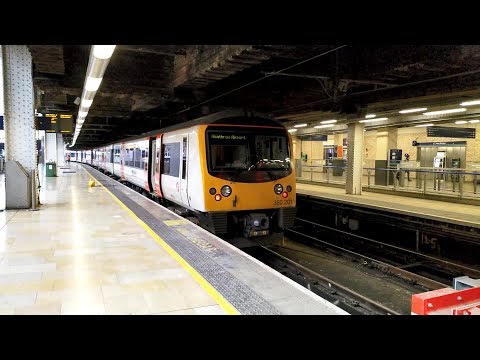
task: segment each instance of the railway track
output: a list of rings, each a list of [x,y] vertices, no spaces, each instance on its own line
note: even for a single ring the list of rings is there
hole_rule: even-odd
[[[451,286],[454,277],[466,275],[478,278],[480,274],[478,269],[446,260],[332,228],[304,219],[297,218],[297,224],[305,225],[285,230],[286,238],[282,245],[263,247],[247,250],[252,255],[283,274],[329,301],[335,304],[351,314],[410,314],[411,296],[413,294]],[[315,229],[322,229],[320,239]]]
[[[399,315],[400,313],[369,298],[318,273],[266,247],[261,246],[250,252],[255,257],[315,293],[351,314],[370,315]]]
[[[480,270],[467,265],[461,264],[394,245],[323,225],[301,218],[297,218],[297,223],[304,225],[297,229],[286,229],[286,233],[292,238],[333,249],[346,253],[369,266],[378,268],[385,272],[392,273],[409,281],[417,283],[431,289],[443,288],[451,285],[454,277],[466,275],[475,278],[480,278]],[[320,237],[316,230],[321,229]]]

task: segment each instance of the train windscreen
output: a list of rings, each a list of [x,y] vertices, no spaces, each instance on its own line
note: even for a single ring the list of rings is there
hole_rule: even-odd
[[[254,128],[247,130],[243,128],[235,129],[230,128],[226,130],[206,130],[207,142],[208,170],[211,175],[228,180],[239,182],[263,182],[272,181],[287,176],[292,173],[290,158],[290,151],[288,138],[284,129],[268,129]]]

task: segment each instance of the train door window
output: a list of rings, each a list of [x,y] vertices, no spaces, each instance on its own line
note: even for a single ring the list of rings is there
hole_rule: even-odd
[[[146,170],[147,168],[148,154],[148,150],[146,149],[142,149],[141,152],[141,168]]]
[[[110,154],[109,158],[110,158],[109,162],[112,163],[114,163],[114,150],[112,146],[109,150]]]
[[[141,156],[142,158],[141,150],[137,147],[135,147],[134,154],[134,167],[137,168],[141,168]]]
[[[185,137],[183,138],[182,163],[182,179],[186,179],[186,174],[187,168],[186,164],[187,150],[187,138]]]
[[[125,163],[127,167],[128,166],[133,167],[134,163],[134,148],[132,147],[130,147],[126,149],[126,159]]]
[[[115,145],[114,150],[114,163],[119,164],[120,164],[120,146]]]
[[[168,175],[176,177],[179,177],[180,152],[180,143],[172,143],[168,144],[162,144],[162,148],[164,156],[163,157],[163,163],[162,174]]]

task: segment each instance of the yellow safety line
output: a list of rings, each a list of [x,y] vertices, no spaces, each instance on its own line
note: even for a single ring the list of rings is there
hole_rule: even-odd
[[[117,203],[133,217],[156,241],[159,245],[171,255],[185,270],[189,272],[192,276],[220,306],[223,309],[230,315],[236,315],[240,314],[238,310],[225,299],[217,290],[184,259],[173,249],[144,222],[130,209],[110,191],[105,186],[86,170],[82,167],[82,169],[87,172],[88,175],[101,185],[101,187],[109,193]]]

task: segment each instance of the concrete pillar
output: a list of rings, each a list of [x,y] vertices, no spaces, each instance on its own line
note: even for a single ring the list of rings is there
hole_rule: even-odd
[[[335,134],[334,137],[334,145],[341,146],[343,146],[343,140],[344,134],[342,133],[338,134]]]
[[[388,160],[388,153],[389,149],[397,149],[397,138],[398,132],[396,128],[389,128],[387,129],[383,129],[377,130],[377,138],[376,155],[375,160]]]
[[[57,163],[57,138],[56,133],[46,133],[45,136],[45,164],[46,162],[50,162],[52,161]]]
[[[36,170],[36,148],[34,114],[34,95],[32,73],[32,57],[26,45],[2,45],[1,50],[3,79],[4,105],[5,151],[7,164],[6,181],[6,205],[7,209],[31,207],[31,190],[26,185],[28,181],[21,169],[30,175],[32,170]],[[17,160],[21,168],[16,165]],[[12,169],[9,174],[8,168]]]
[[[56,138],[57,150],[56,148],[57,154],[57,166],[64,166],[65,164],[65,156],[63,136],[62,134],[56,134]]]
[[[351,123],[347,124],[348,128],[348,148],[347,167],[346,188],[346,193],[349,194],[360,195],[362,191],[363,162],[364,144],[364,127],[363,123],[357,123]]]

